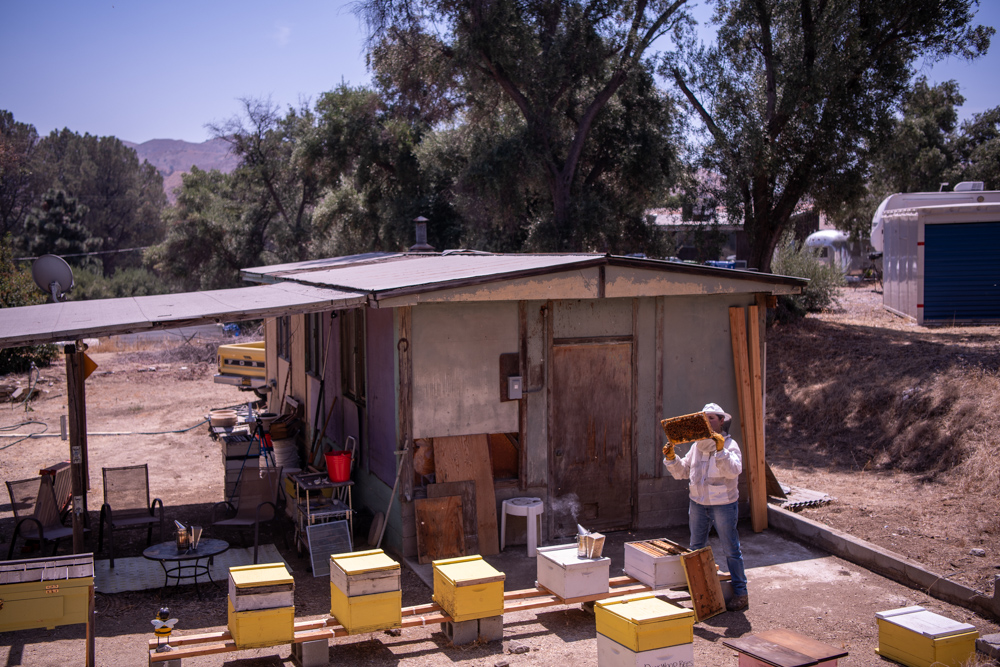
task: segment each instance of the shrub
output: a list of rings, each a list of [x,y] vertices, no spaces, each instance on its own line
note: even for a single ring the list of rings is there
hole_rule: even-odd
[[[797,295],[779,297],[779,307],[776,316],[778,320],[797,319],[809,312],[819,312],[835,304],[837,288],[846,283],[841,272],[837,267],[820,260],[815,250],[787,236],[779,246],[772,267],[773,273],[804,278],[810,281],[803,289],[801,294]]]

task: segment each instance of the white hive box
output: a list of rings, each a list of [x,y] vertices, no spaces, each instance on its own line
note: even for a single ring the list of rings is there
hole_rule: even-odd
[[[537,583],[563,599],[568,599],[609,593],[610,558],[579,558],[576,544],[549,546],[537,548]]]
[[[684,667],[694,667],[693,644],[689,643],[637,652],[631,650],[602,634],[597,634],[598,667],[649,667],[653,666]]]
[[[400,566],[380,549],[331,555],[330,560],[330,581],[340,591],[348,597],[376,594],[400,590]]]
[[[625,544],[624,573],[654,589],[686,586],[687,582],[680,555],[689,551],[666,539],[659,539],[639,542],[630,542]],[[678,553],[668,553],[674,550]]]
[[[294,606],[294,580],[283,563],[274,563],[233,567],[229,570],[229,599],[235,612],[252,611]]]

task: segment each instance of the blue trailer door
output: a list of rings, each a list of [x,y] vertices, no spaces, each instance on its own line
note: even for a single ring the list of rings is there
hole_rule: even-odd
[[[924,323],[942,323],[956,321],[1000,320],[1000,226],[1000,222],[952,224],[926,224],[925,229],[924,281]]]

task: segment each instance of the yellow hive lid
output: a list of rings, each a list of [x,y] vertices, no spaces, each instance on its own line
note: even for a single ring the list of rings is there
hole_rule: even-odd
[[[233,567],[229,569],[230,577],[237,588],[267,586],[294,583],[294,579],[287,569],[284,563],[271,563]]]
[[[611,598],[595,603],[608,612],[621,617],[632,623],[639,624],[650,623],[671,620],[681,620],[694,617],[693,610],[677,606],[654,596],[645,596],[629,598]]]
[[[331,562],[349,575],[383,570],[400,569],[399,564],[386,555],[381,549],[331,555]]]
[[[469,583],[488,583],[505,580],[505,574],[497,570],[483,560],[481,556],[477,555],[432,561],[433,568],[457,585],[461,585]]]

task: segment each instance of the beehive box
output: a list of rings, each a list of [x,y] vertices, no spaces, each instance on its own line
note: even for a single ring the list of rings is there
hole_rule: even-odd
[[[376,594],[400,590],[400,566],[380,549],[366,551],[331,555],[330,572],[330,582],[348,597]]]
[[[602,634],[598,634],[597,639],[598,667],[648,667],[652,666],[681,667],[694,667],[693,644],[682,644],[639,652],[633,651]]]
[[[229,599],[235,611],[240,612],[287,607],[294,606],[294,580],[283,563],[273,563],[233,567],[229,571]]]
[[[433,600],[442,607],[454,622],[485,618],[503,614],[503,584],[506,576],[488,564],[478,555],[433,561]]]
[[[294,606],[248,611],[236,611],[231,600],[227,600],[228,628],[238,649],[242,649],[267,647],[291,643],[294,637]]]
[[[641,652],[693,642],[694,614],[692,610],[680,607],[649,594],[629,597],[611,598],[595,603],[595,616],[597,631],[632,651]]]
[[[94,567],[92,554],[48,558],[7,561],[0,564],[0,632],[39,628],[53,629],[58,626],[88,622],[88,608],[94,580]]]
[[[876,613],[879,636],[879,646],[876,650],[879,655],[911,667],[930,667],[933,663],[937,666],[957,667],[975,654],[975,642],[979,635],[974,626],[956,621],[926,610],[918,605]]]
[[[331,613],[350,635],[401,627],[402,619],[401,590],[349,597],[331,582]]]
[[[657,539],[640,542],[630,542],[625,544],[624,573],[655,589],[686,586],[686,579],[680,555],[689,551],[666,539]]]
[[[568,599],[609,593],[610,558],[605,557],[593,559],[578,557],[576,544],[545,547],[537,548],[537,583],[563,599]]]

